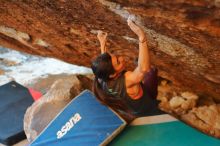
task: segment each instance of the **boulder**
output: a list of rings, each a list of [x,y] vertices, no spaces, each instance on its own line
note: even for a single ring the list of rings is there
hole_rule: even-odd
[[[177,96],[173,97],[169,102],[169,103],[171,107],[172,108],[176,108],[180,106],[182,105],[180,104],[183,104],[185,100],[181,97]]]
[[[51,121],[72,99],[85,89],[91,89],[92,84],[92,80],[89,78],[85,76],[79,75],[73,75],[65,79],[61,79],[54,82],[54,83],[46,94],[38,100],[32,104],[32,106],[28,108],[25,114],[24,119],[24,130],[26,135],[29,142],[32,142],[42,131]]]
[[[157,99],[161,101],[160,104],[160,108],[165,111],[169,113],[180,115],[187,113],[190,110],[194,107],[195,107],[199,98],[197,94],[187,91],[183,92],[171,83],[168,84],[165,80],[162,80],[158,88],[158,95]]]
[[[160,102],[159,107],[164,111],[176,117],[180,120],[201,131],[209,135],[213,136],[217,138],[220,138],[220,104],[217,104],[211,97],[207,96],[200,96],[194,93],[187,91],[183,92],[171,83],[168,84],[164,82],[166,81],[161,81],[161,82],[158,89],[159,93],[157,99],[161,101]]]
[[[206,133],[207,134],[214,136],[218,138],[220,138],[220,104],[214,104],[216,105],[207,106],[203,106],[194,108],[188,113],[181,116],[181,119],[192,126],[195,127],[200,130]]]

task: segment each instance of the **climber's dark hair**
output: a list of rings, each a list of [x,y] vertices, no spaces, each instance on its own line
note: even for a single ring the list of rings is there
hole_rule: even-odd
[[[106,81],[110,79],[109,76],[115,72],[115,71],[113,67],[111,57],[109,53],[104,53],[100,55],[92,62],[92,66],[91,67],[95,76],[98,78],[104,80],[102,81]]]
[[[106,53],[100,55],[93,61],[91,66],[94,74],[95,74],[95,77],[93,85],[93,91],[97,98],[101,103],[110,107],[114,110],[125,120],[129,123],[135,118],[131,111],[128,107],[127,103],[122,99],[118,99],[106,93],[105,92],[102,88],[101,82],[106,82],[110,80],[109,76],[115,72],[114,68],[113,67],[111,58],[110,54]]]

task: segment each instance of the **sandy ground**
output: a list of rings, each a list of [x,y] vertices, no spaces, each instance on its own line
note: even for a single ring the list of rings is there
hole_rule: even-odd
[[[57,79],[64,78],[74,74],[89,74],[92,72],[91,69],[66,63],[56,59],[50,58],[45,58],[37,56],[30,55],[12,50],[7,49],[0,47],[0,85],[2,85],[14,80],[19,83],[27,87],[30,87],[34,89],[39,91],[44,94]],[[25,140],[13,145],[16,146],[24,146],[28,144],[27,140]],[[0,146],[5,146],[2,144],[0,144]]]

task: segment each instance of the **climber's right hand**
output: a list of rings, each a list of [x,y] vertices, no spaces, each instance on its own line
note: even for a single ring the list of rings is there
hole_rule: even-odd
[[[144,30],[138,25],[133,22],[131,17],[128,17],[127,21],[128,25],[133,32],[139,37],[139,41],[143,41],[145,38],[146,37],[145,34]]]

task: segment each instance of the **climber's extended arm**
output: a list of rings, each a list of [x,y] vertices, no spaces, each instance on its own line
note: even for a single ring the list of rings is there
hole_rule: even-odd
[[[139,40],[139,50],[138,65],[134,71],[127,72],[127,76],[128,84],[127,86],[131,86],[140,83],[143,79],[145,75],[150,69],[150,61],[149,50],[147,44],[147,39],[144,30],[139,26],[132,21],[133,20],[128,19],[128,24],[132,31],[138,36]]]
[[[106,51],[107,53],[106,47],[106,43],[107,33],[106,32],[98,31],[98,35],[97,36],[101,46],[101,54],[105,53]]]

